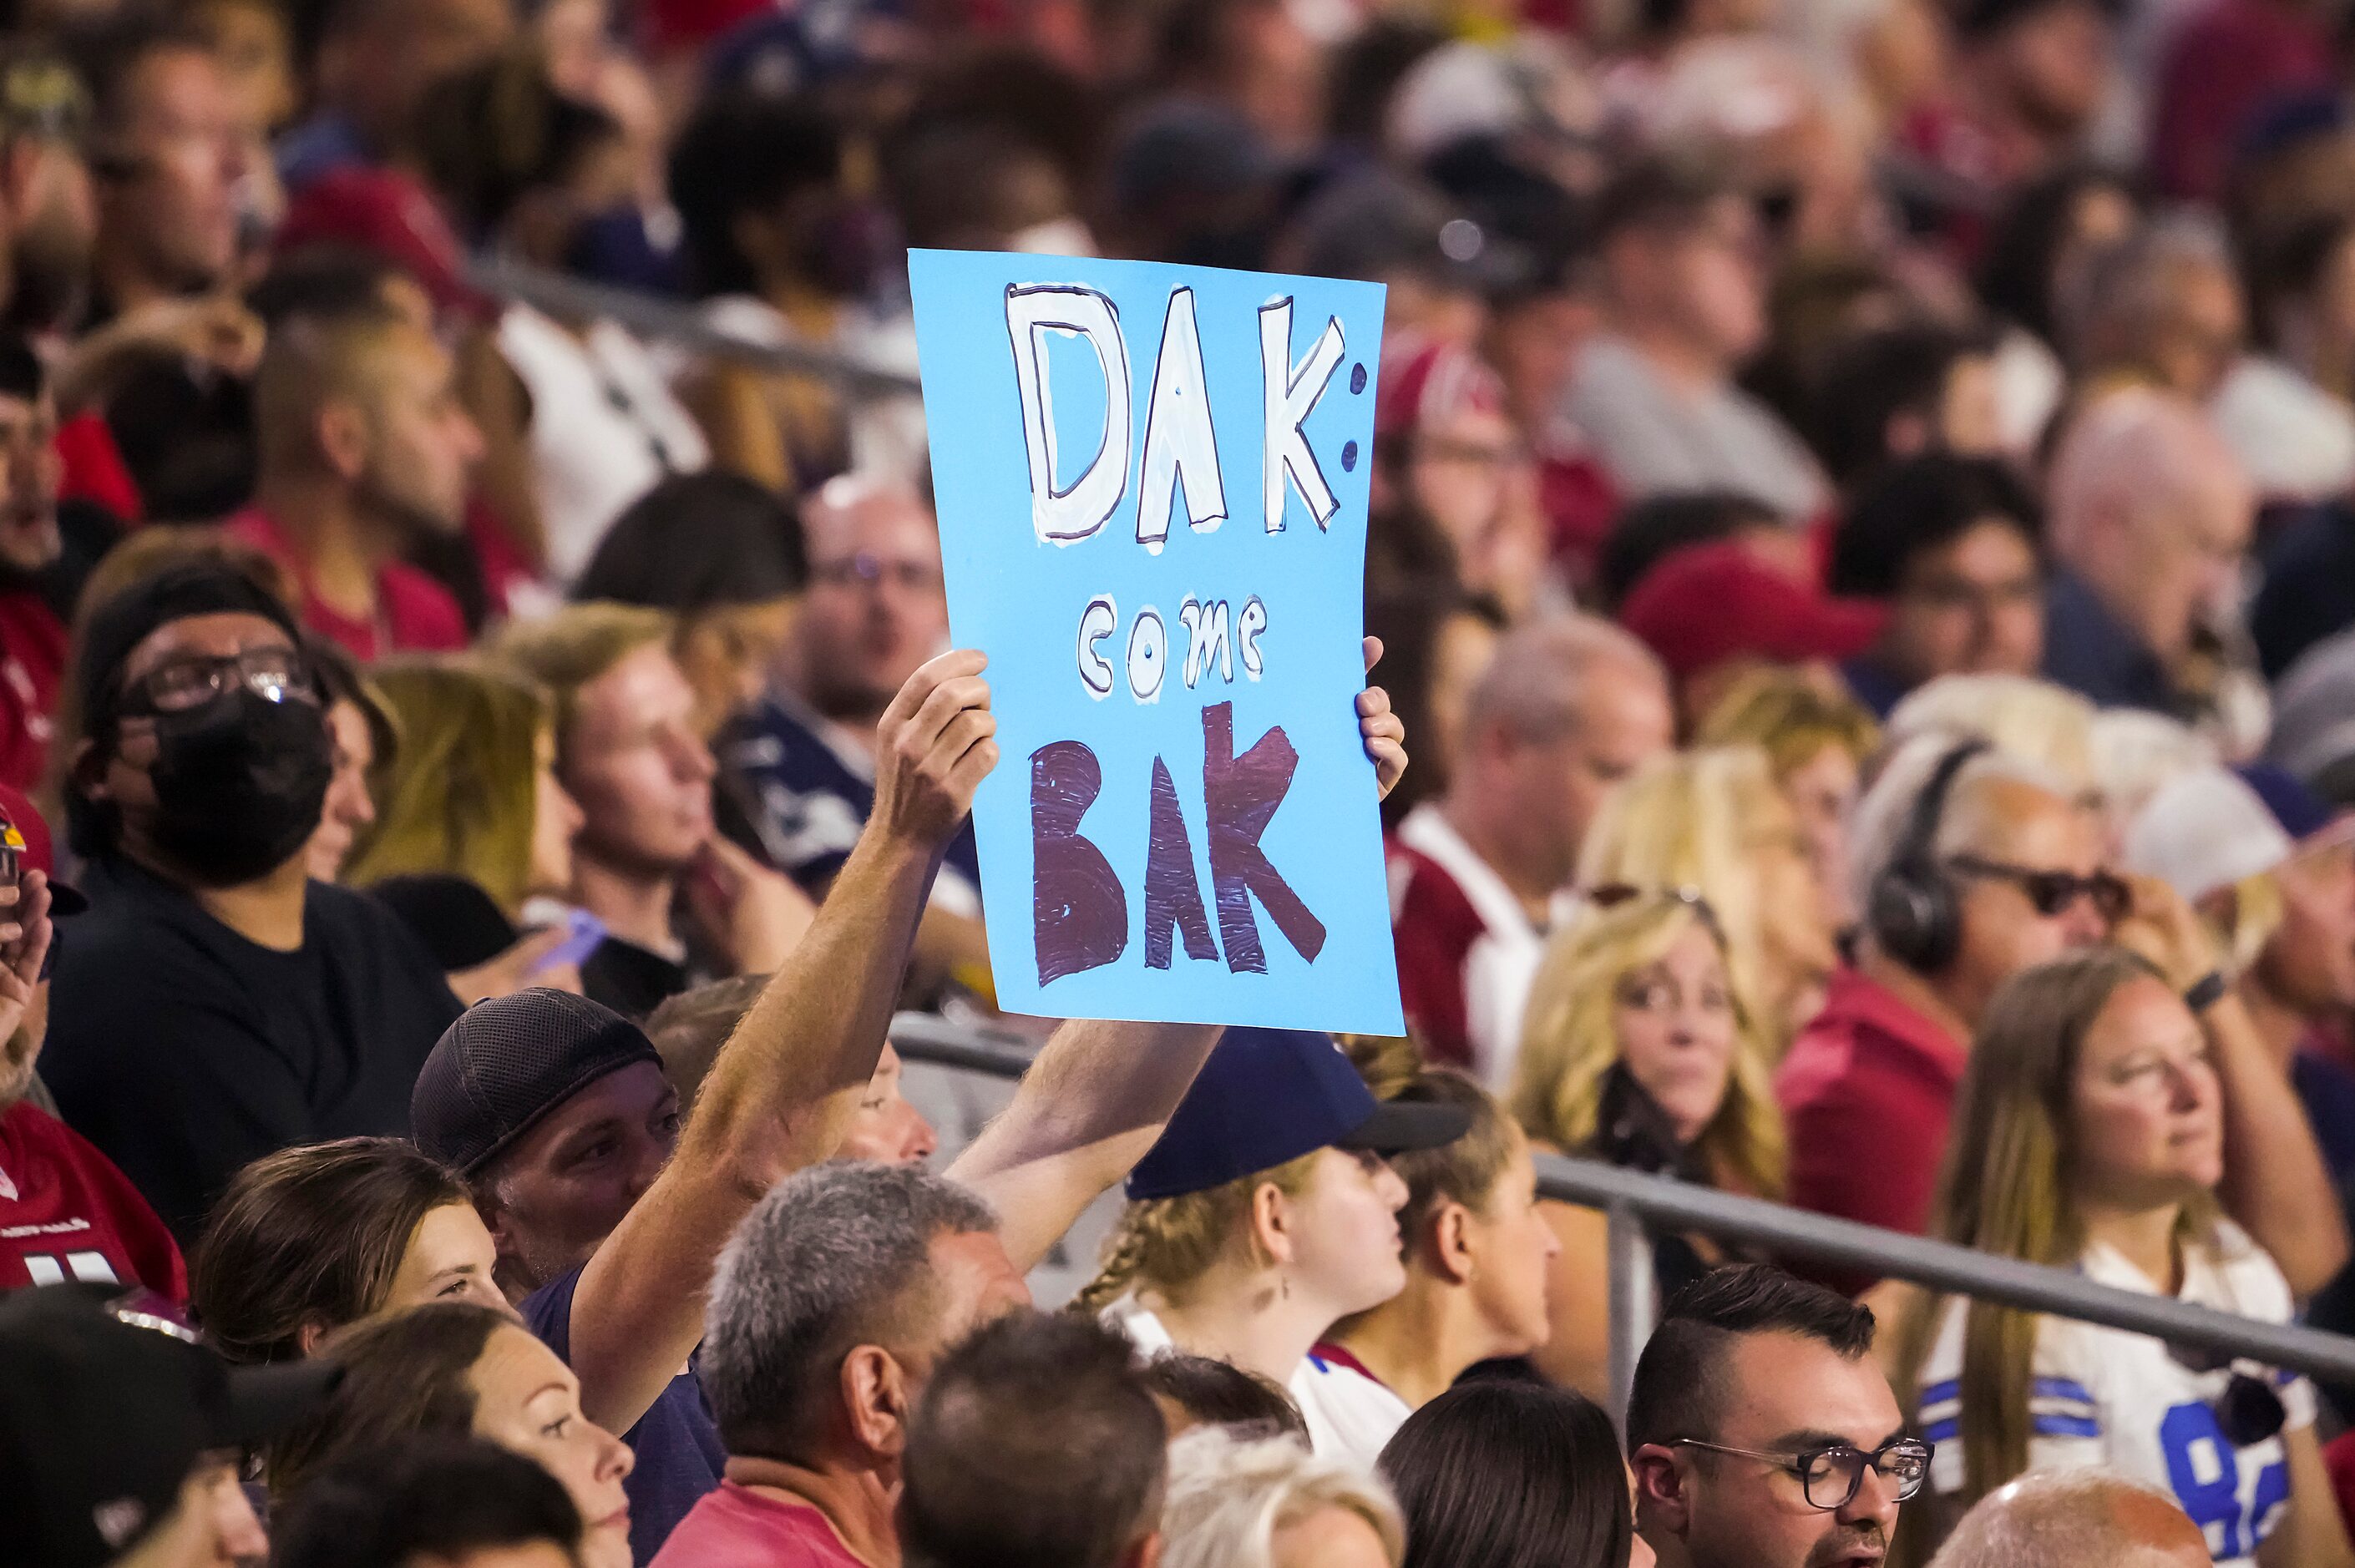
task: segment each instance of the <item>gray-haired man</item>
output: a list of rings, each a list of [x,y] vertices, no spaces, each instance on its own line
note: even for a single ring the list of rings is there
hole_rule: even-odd
[[[1022,1275],[1035,1256],[1012,1256],[990,1205],[959,1182],[911,1167],[845,1162],[805,1171],[778,1185],[744,1221],[722,1257],[710,1295],[700,1370],[703,1388],[730,1455],[723,1486],[697,1503],[655,1560],[655,1567],[858,1568],[899,1560],[893,1510],[911,1414],[933,1366],[948,1348],[977,1326],[1031,1303]]]

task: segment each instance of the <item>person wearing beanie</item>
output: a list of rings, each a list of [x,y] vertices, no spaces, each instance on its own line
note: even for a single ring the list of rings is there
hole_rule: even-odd
[[[432,1044],[460,1011],[440,969],[397,916],[359,894],[307,878],[305,854],[336,768],[321,687],[287,607],[246,575],[218,562],[189,562],[133,583],[94,608],[84,627],[72,673],[86,735],[67,767],[67,823],[91,907],[56,958],[45,1073],[66,1122],[117,1163],[184,1244],[238,1168],[290,1145],[350,1136],[407,1134],[410,1089]]]

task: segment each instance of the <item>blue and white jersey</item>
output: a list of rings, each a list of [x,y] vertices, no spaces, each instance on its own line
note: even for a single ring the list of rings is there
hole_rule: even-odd
[[[2281,1520],[2290,1485],[2281,1437],[2235,1450],[2224,1437],[2212,1410],[2236,1369],[2197,1372],[2176,1361],[2159,1340],[2049,1316],[2041,1319],[2032,1365],[2029,1466],[2032,1471],[2104,1466],[2169,1490],[2203,1531],[2218,1568],[2254,1564],[2256,1547]],[[2294,1311],[2290,1288],[2267,1254],[2233,1224],[2220,1220],[2209,1243],[2187,1248],[2181,1300],[2272,1322],[2288,1322]],[[1940,1493],[1957,1493],[1965,1483],[1959,1385],[1966,1301],[1950,1300],[1936,1344],[1924,1367],[1920,1414],[1923,1436],[1937,1446],[1931,1482]],[[2099,1284],[2155,1295],[2158,1287],[2115,1250],[2097,1243],[2081,1258],[2080,1272]],[[2316,1393],[2306,1379],[2244,1363],[2238,1370],[2273,1381],[2287,1409],[2286,1431],[2311,1425],[2316,1414]]]

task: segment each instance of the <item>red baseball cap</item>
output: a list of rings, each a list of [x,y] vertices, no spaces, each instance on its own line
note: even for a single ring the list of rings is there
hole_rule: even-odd
[[[50,877],[53,916],[78,914],[88,907],[87,898],[76,889],[56,879],[51,835],[43,816],[27,794],[11,786],[0,785],[0,847],[16,850],[21,857],[21,869],[39,870]]]
[[[1888,622],[1888,609],[1878,601],[1830,598],[1817,586],[1767,562],[1737,539],[1697,545],[1671,552],[1641,578],[1624,601],[1620,617],[1626,629],[1651,648],[1678,682],[1731,659],[1749,657],[1781,662],[1849,659],[1865,651]]]
[[[465,281],[464,248],[426,186],[411,177],[393,170],[354,167],[335,170],[316,179],[293,199],[273,238],[274,249],[282,256],[317,242],[347,245],[381,255],[412,278],[431,297],[436,309],[486,319],[496,313],[495,304]]]

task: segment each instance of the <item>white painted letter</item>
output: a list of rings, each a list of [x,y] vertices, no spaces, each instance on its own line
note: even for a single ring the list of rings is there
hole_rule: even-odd
[[[1260,596],[1254,595],[1245,603],[1237,619],[1235,639],[1246,676],[1254,682],[1262,678],[1263,660],[1257,641],[1266,628],[1269,617]]]
[[[1078,627],[1077,660],[1080,677],[1092,698],[1100,700],[1109,694],[1114,685],[1114,671],[1099,651],[1099,645],[1112,635],[1116,627],[1117,609],[1112,598],[1107,595],[1092,599],[1083,611]]]
[[[1021,408],[1035,529],[1040,541],[1066,545],[1091,536],[1102,527],[1124,494],[1131,447],[1132,401],[1128,360],[1114,304],[1094,290],[1071,285],[1036,285],[1007,289],[1007,314]],[[1093,459],[1064,492],[1053,488],[1061,443],[1054,415],[1047,350],[1048,333],[1082,335],[1094,351],[1105,376],[1105,424]]]
[[[1227,600],[1216,600],[1206,606],[1190,597],[1180,606],[1179,618],[1188,634],[1183,666],[1183,682],[1188,690],[1195,687],[1215,660],[1220,667],[1221,678],[1231,684],[1233,678],[1232,655],[1228,643],[1229,616]]]
[[[1146,418],[1136,538],[1150,553],[1158,554],[1167,537],[1174,488],[1183,484],[1187,518],[1197,532],[1213,531],[1228,515],[1206,386],[1193,290],[1180,287],[1171,293]]]
[[[1331,318],[1305,359],[1295,367],[1289,357],[1294,301],[1285,297],[1261,307],[1259,314],[1263,380],[1263,497],[1266,532],[1282,531],[1287,472],[1319,528],[1326,527],[1339,507],[1300,429],[1320,397],[1344,355],[1343,334],[1337,318]]]
[[[1156,610],[1148,605],[1140,610],[1133,625],[1127,647],[1127,676],[1134,697],[1142,704],[1156,703],[1166,673],[1167,644],[1165,624]]]

